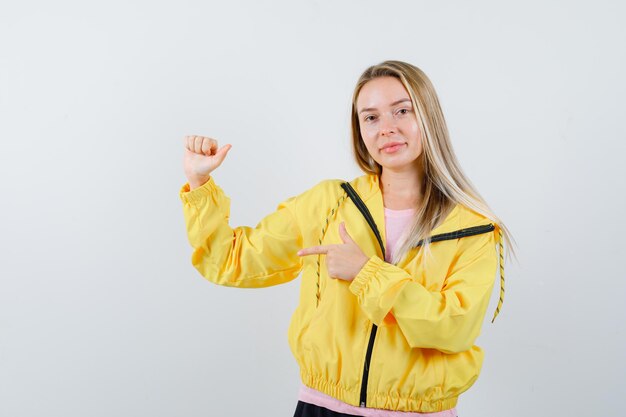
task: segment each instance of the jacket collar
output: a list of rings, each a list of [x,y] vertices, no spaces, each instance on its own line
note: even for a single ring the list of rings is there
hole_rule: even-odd
[[[365,174],[356,178],[350,182],[351,184],[359,194],[371,213],[377,225],[379,225],[379,229],[384,229],[384,206],[383,202],[382,191],[380,187],[379,176],[375,174]],[[465,225],[461,224],[460,208],[460,204],[457,204],[446,217],[443,222],[439,224],[436,228],[432,230],[431,235],[453,232],[466,227],[474,226],[474,224],[469,224]],[[379,230],[383,236],[383,240],[386,245],[385,230]]]

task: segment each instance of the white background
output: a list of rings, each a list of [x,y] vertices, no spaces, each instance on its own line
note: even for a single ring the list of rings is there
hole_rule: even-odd
[[[459,416],[621,416],[625,352],[624,193],[626,34],[623,2],[612,1],[293,1],[154,2],[2,1],[0,8],[0,258],[0,417],[45,416],[293,416],[300,377],[287,343],[287,325],[297,302],[299,279],[281,286],[257,290],[231,289],[210,284],[192,267],[178,191],[185,181],[182,168],[182,137],[188,134],[207,135],[234,146],[214,177],[232,200],[231,225],[254,225],[281,201],[327,178],[351,179],[361,174],[352,158],[349,136],[349,103],[356,79],[366,67],[389,58],[416,64],[429,75],[439,94],[455,150],[465,171],[517,239],[519,263],[507,262],[505,303],[495,325],[489,322],[497,301],[497,284],[478,343],[487,353],[479,381],[459,399]]]

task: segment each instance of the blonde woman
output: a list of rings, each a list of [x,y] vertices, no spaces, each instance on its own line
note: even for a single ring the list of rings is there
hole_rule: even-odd
[[[480,332],[499,266],[500,270],[500,297],[493,319],[498,315],[504,297],[504,243],[511,247],[511,236],[463,172],[453,152],[445,120],[433,86],[421,69],[402,61],[386,61],[366,69],[357,82],[352,101],[352,141],[356,162],[365,174],[347,182],[335,179],[324,180],[300,194],[286,199],[254,227],[229,225],[230,200],[209,174],[222,163],[232,145],[219,146],[215,139],[199,136],[185,137],[184,169],[188,180],[180,192],[189,240],[193,248],[192,263],[202,276],[216,284],[237,287],[266,287],[291,281],[301,274],[299,304],[291,319],[287,338],[300,370],[302,383],[294,416],[408,416],[457,417],[457,397],[471,387],[479,376],[483,361],[483,350],[474,343]]]

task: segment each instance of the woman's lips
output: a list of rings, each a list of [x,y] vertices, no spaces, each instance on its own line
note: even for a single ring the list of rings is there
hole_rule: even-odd
[[[406,144],[398,144],[396,145],[390,146],[382,149],[381,151],[385,153],[394,153],[396,152]]]

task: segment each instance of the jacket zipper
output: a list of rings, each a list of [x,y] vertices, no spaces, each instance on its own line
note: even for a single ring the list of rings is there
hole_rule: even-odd
[[[348,182],[340,184],[361,212],[372,229],[377,239],[382,251],[383,261],[385,257],[385,250],[384,245],[376,224],[367,207],[353,188]],[[486,224],[430,236],[428,239],[431,243],[440,241],[460,238],[493,231],[496,227],[492,224]],[[372,353],[378,326],[372,322],[372,327],[367,348],[361,387],[360,396],[360,407],[366,407],[367,399],[367,388],[369,372],[369,368],[371,361]],[[420,246],[425,242],[422,238],[414,247]]]
[[[350,184],[346,182],[342,184],[342,188],[346,191],[357,207],[361,212],[372,229],[378,241],[380,247],[382,251],[383,259],[385,258],[385,248],[376,224],[367,207]],[[369,366],[371,362],[371,358],[377,330],[377,324],[372,323],[364,366],[360,395],[360,407],[366,407],[368,378],[369,374]]]

